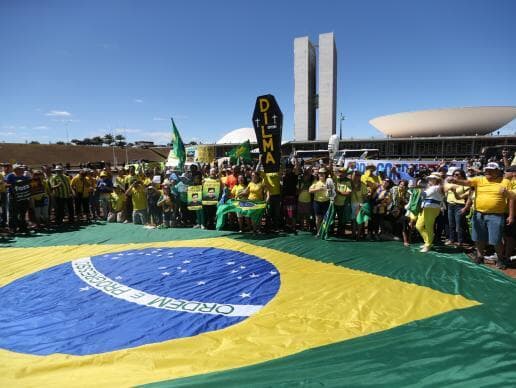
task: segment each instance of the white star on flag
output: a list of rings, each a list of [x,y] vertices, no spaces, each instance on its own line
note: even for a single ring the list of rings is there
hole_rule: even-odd
[[[81,292],[90,290],[90,287],[88,286],[84,287],[79,289],[80,291]]]
[[[258,275],[254,273],[252,273],[252,274],[248,276],[251,278],[256,278],[260,276],[261,275]]]
[[[179,266],[175,268],[179,270],[183,268],[180,266]]]
[[[164,275],[162,276],[167,276],[171,274],[168,272],[164,272],[160,274]]]
[[[189,260],[185,260],[181,263],[186,264],[191,263],[191,261]]]
[[[116,280],[120,280],[123,278],[120,276],[116,276],[115,278]]]
[[[242,278],[242,276],[238,276],[237,279],[241,280]]]
[[[119,253],[116,255],[120,256],[124,256],[124,254],[123,253]]]
[[[240,269],[244,269],[247,267],[243,265],[242,266],[241,264]]]
[[[148,253],[144,255],[149,256],[152,254]]]
[[[269,273],[272,275],[276,275],[278,273],[275,271],[270,271]]]
[[[204,285],[207,283],[204,281],[201,281],[197,282],[197,285]]]
[[[117,260],[120,258],[116,256],[115,256],[110,259],[112,260]]]
[[[244,292],[239,295],[239,296],[243,298],[247,298],[251,297],[251,294],[250,293],[246,293]]]
[[[162,270],[160,269],[165,269],[168,267],[163,266],[162,267],[158,267],[158,269]]]
[[[228,265],[233,265],[236,263],[233,261],[229,261],[225,263]]]
[[[239,271],[235,269],[230,272],[232,273],[236,273]]]
[[[181,270],[181,273],[186,273],[187,271],[188,270],[185,269]]]

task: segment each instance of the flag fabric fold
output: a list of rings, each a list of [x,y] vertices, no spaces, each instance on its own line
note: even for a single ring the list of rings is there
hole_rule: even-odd
[[[233,149],[226,153],[226,156],[230,158],[231,164],[237,164],[241,159],[245,163],[251,163],[252,161],[250,150],[250,141],[248,140],[241,144],[233,148]]]
[[[225,215],[228,213],[234,213],[241,214],[242,216],[251,218],[255,223],[259,223],[266,207],[266,202],[262,201],[236,200],[230,199],[225,203],[221,204],[220,202],[217,208],[216,219],[217,219],[216,228],[217,230],[221,230],[224,225]]]
[[[168,159],[170,161],[175,159],[178,163],[177,166],[181,171],[184,167],[184,164],[186,160],[186,154],[185,147],[179,132],[172,117],[171,117],[172,129],[172,133],[171,144],[172,148],[169,154]]]

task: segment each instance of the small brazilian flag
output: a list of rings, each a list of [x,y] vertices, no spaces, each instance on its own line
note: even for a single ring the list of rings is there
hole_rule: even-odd
[[[241,214],[242,216],[251,218],[255,223],[259,223],[266,207],[266,202],[262,201],[236,200],[228,200],[225,204],[218,204],[216,216],[217,220],[216,229],[219,230],[223,228],[225,215],[232,212],[234,213]]]
[[[248,140],[234,148],[226,154],[230,159],[230,163],[232,164],[236,164],[239,160],[243,160],[245,162],[252,162],[252,159],[250,151],[250,141]]]

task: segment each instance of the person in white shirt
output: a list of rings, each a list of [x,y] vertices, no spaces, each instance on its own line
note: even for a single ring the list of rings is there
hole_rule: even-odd
[[[422,253],[428,252],[432,246],[434,238],[434,225],[436,219],[440,213],[442,204],[444,197],[444,192],[441,184],[442,180],[441,176],[436,173],[433,173],[427,177],[428,184],[426,189],[422,192],[423,199],[421,207],[421,211],[416,222],[416,228],[423,239],[424,245],[420,248]]]

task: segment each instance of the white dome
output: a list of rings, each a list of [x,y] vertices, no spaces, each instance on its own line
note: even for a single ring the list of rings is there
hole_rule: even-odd
[[[231,131],[225,135],[215,143],[217,144],[240,144],[248,140],[252,143],[257,143],[256,135],[255,134],[254,128],[240,128]]]
[[[408,112],[378,117],[369,121],[374,126],[380,131],[387,135],[394,137],[425,136],[436,136],[440,135],[444,136],[465,135],[484,135],[494,131],[505,125],[511,121],[516,117],[516,107],[510,106],[504,106],[500,107],[476,107],[454,108]]]

